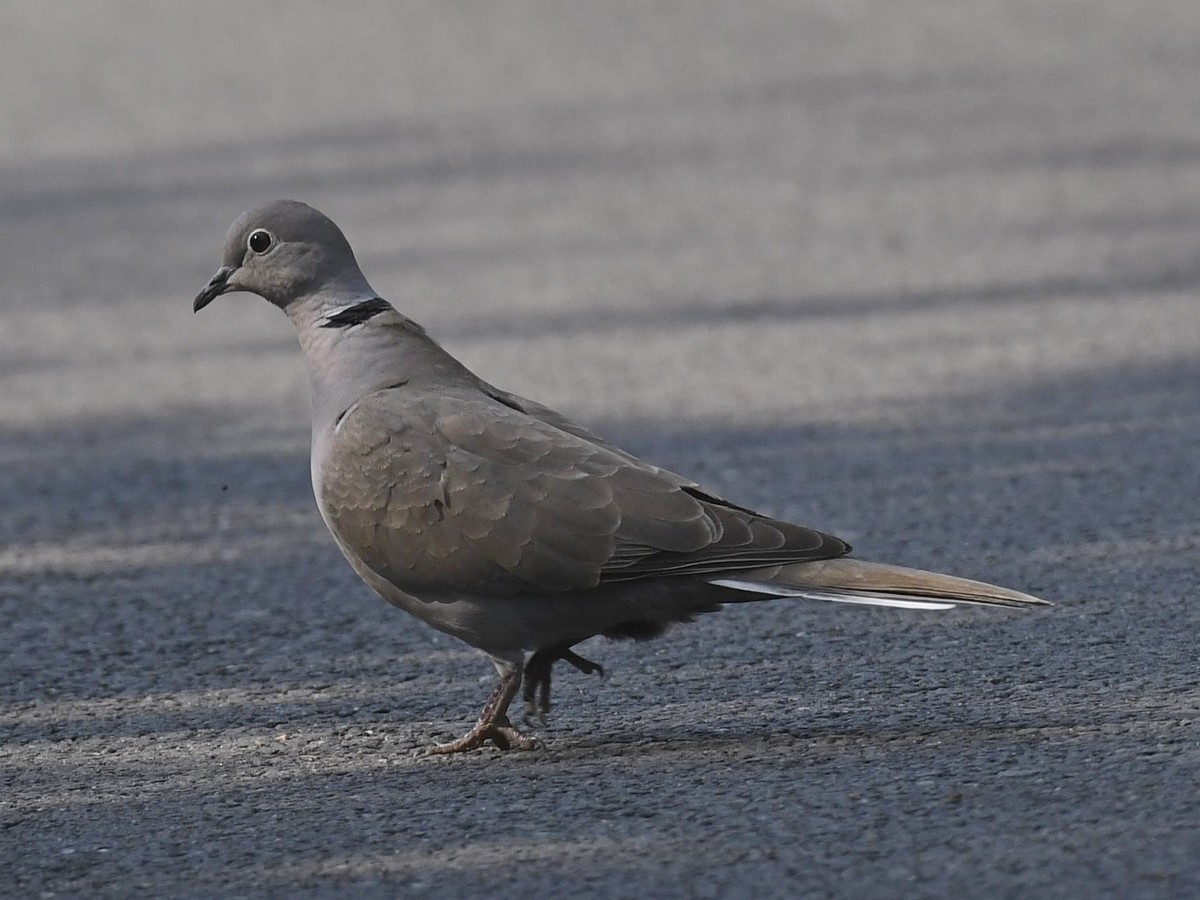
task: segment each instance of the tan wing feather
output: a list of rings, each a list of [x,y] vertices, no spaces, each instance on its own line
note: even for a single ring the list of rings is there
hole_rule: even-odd
[[[461,391],[439,393],[403,385],[365,397],[342,418],[322,470],[322,504],[333,528],[370,568],[401,588],[420,593],[465,591],[509,595],[520,592],[568,592],[595,587],[603,581],[705,573],[840,555],[847,545],[813,530],[777,522],[730,505],[695,488],[691,482],[591,440],[583,429],[568,431],[556,424],[485,394]]]

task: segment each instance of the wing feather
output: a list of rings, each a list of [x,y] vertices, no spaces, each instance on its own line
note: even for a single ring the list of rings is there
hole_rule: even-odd
[[[460,592],[506,595],[522,592],[566,592],[593,588],[604,582],[667,576],[698,575],[843,555],[849,548],[844,542],[804,527],[778,522],[725,502],[678,475],[642,462],[551,411],[511,395],[466,390],[435,392],[408,383],[364,397],[344,415],[321,467],[321,505],[332,530],[370,569],[402,588],[421,595]]]

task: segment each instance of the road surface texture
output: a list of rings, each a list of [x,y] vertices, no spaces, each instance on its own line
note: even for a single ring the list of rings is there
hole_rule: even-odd
[[[11,2],[0,11],[0,606],[0,893],[16,897],[1193,897],[1200,893],[1200,478],[1200,6],[1192,0],[559,3],[214,3],[183,6],[134,1],[65,6]],[[793,601],[741,606],[641,646],[593,641],[581,649],[609,671],[604,681],[563,669],[542,751],[417,760],[414,750],[467,728],[495,677],[485,659],[384,605],[356,580],[323,529],[308,488],[306,386],[289,323],[259,298],[232,294],[193,317],[189,301],[219,263],[225,228],[246,206],[283,195],[308,200],[343,225],[374,285],[493,383],[542,400],[737,501],[847,537],[862,555],[999,581],[1057,601],[1046,613],[905,613]]]

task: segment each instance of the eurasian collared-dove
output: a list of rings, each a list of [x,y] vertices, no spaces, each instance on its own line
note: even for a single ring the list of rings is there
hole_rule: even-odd
[[[327,216],[300,202],[281,199],[247,211],[230,227],[222,265],[194,302],[196,312],[227,291],[252,291],[284,310],[296,328],[307,365],[313,409],[311,475],[319,511],[352,567],[383,598],[434,627],[486,652],[501,676],[476,725],[460,739],[432,748],[433,752],[465,751],[490,740],[501,748],[535,746],[508,721],[507,710],[524,677],[527,714],[548,710],[551,666],[560,659],[587,673],[601,670],[570,649],[592,635],[647,638],[727,603],[789,596],[920,609],[944,609],[960,603],[1022,608],[1046,601],[990,584],[846,557],[851,547],[836,537],[767,517],[724,500],[688,479],[644,462],[536,402],[499,390],[477,377],[375,292],[362,274],[346,237]]]

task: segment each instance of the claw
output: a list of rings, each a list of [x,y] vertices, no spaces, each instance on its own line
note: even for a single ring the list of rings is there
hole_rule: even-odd
[[[525,707],[524,721],[528,724],[533,724],[534,718],[544,726],[550,710],[550,693],[552,666],[558,660],[563,660],[584,674],[598,674],[603,678],[604,672],[602,666],[584,658],[575,653],[566,646],[538,650],[531,656],[525,667],[524,674],[525,682],[523,696]]]
[[[560,650],[558,657],[571,665],[579,671],[587,675],[598,674],[602,679],[604,676],[604,670],[601,665],[586,659],[568,649]]]
[[[488,723],[480,722],[459,739],[446,743],[435,744],[427,748],[421,754],[425,756],[442,755],[469,751],[480,748],[489,739],[501,750],[517,749],[524,750],[532,750],[537,748],[537,741],[521,733],[509,723],[492,722]]]
[[[499,683],[488,699],[475,726],[459,739],[446,743],[436,744],[425,749],[420,755],[426,756],[451,754],[470,751],[480,747],[489,740],[501,750],[517,749],[532,750],[537,747],[536,741],[524,735],[513,726],[507,716],[508,707],[520,685],[522,674],[519,665],[503,665],[497,661],[497,667],[502,673]]]
[[[541,709],[535,700],[527,698],[524,702],[524,707],[522,720],[527,726],[545,725],[547,711]]]

